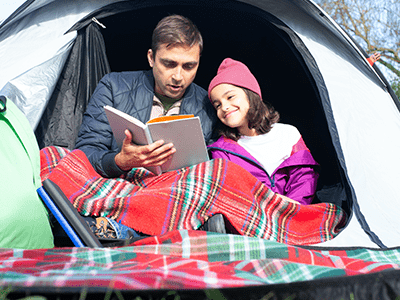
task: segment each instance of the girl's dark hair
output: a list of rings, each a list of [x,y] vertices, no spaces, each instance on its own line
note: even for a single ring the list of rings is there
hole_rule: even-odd
[[[279,122],[280,116],[279,114],[270,103],[263,102],[259,95],[252,91],[246,88],[242,88],[247,96],[249,103],[249,109],[247,114],[247,118],[249,123],[248,125],[250,129],[256,129],[257,134],[262,134],[266,133],[270,131],[273,124]],[[231,139],[237,141],[241,136],[237,128],[231,128],[225,125],[219,121],[216,128],[219,135],[221,135]]]

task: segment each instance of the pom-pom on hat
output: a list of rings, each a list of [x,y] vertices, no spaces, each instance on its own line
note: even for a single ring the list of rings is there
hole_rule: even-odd
[[[210,94],[213,88],[220,84],[226,83],[241,87],[246,88],[254,92],[259,95],[262,100],[261,90],[259,85],[256,79],[245,64],[230,58],[225,58],[222,62],[218,69],[217,74],[210,83],[208,90],[208,95],[211,100]]]

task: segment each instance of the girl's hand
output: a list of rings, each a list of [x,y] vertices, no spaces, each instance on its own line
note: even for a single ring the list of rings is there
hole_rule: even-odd
[[[283,197],[281,198],[287,201],[290,202],[297,204],[301,204],[300,203],[283,195],[279,194],[277,194],[281,197]]]

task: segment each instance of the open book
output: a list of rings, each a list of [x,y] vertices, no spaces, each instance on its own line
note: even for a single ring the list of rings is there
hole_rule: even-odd
[[[109,106],[104,106],[105,111],[115,139],[120,148],[125,137],[125,129],[130,130],[133,136],[133,144],[142,145],[150,144],[161,139],[166,143],[172,142],[176,151],[171,159],[161,166],[146,168],[158,176],[161,173],[186,167],[210,160],[209,159],[199,117],[191,115],[165,116],[153,119],[145,124],[139,120],[119,110]]]

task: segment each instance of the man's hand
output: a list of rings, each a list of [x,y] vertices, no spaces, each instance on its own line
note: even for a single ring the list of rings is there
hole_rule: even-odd
[[[136,167],[160,166],[170,159],[172,158],[172,156],[176,151],[172,143],[164,144],[164,140],[159,140],[150,145],[140,146],[136,145],[132,143],[132,135],[129,130],[125,130],[125,139],[124,139],[121,151],[115,157],[115,161],[119,168],[124,171],[128,171]]]

